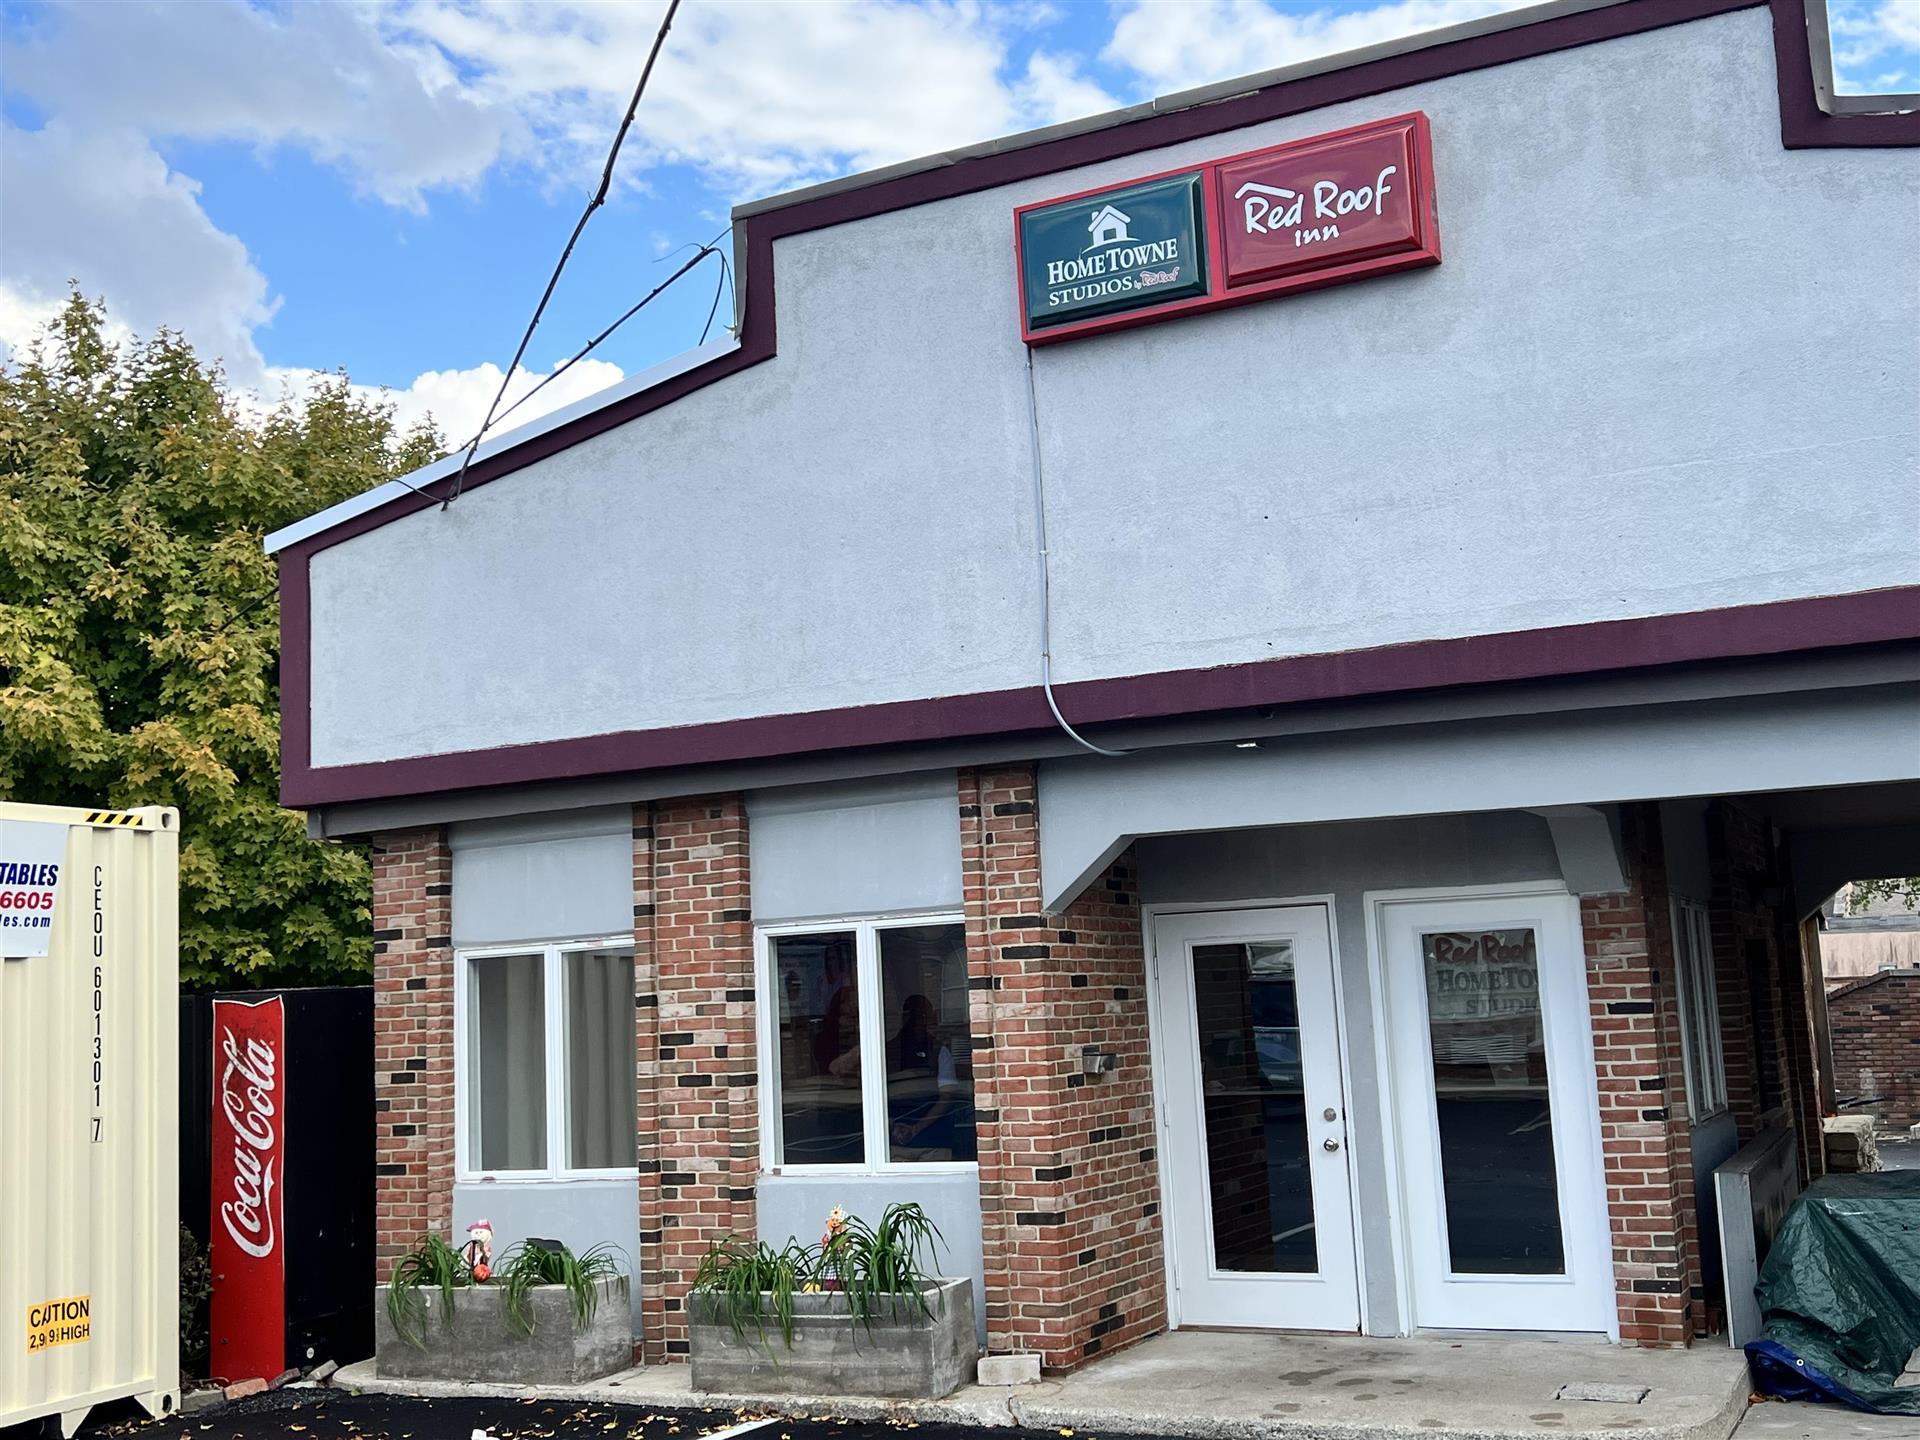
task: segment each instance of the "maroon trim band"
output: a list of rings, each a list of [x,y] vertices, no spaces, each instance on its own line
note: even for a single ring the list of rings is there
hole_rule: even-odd
[[[1634,619],[1617,620],[1058,685],[1055,694],[1076,725],[1169,718],[1224,711],[1496,682],[1598,674],[1649,667],[1920,639],[1919,586]],[[285,766],[282,802],[294,807],[867,747],[1051,730],[1044,695],[1034,687],[587,737],[321,769]]]

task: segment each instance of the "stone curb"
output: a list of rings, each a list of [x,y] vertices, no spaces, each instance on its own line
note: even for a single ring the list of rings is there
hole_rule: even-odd
[[[1019,1427],[1052,1431],[1072,1429],[1089,1439],[1109,1433],[1183,1437],[1187,1440],[1493,1440],[1647,1440],[1728,1440],[1746,1409],[1750,1383],[1743,1366],[1715,1413],[1693,1420],[1620,1423],[1625,1406],[1588,1402],[1596,1413],[1588,1426],[1563,1423],[1508,1429],[1381,1423],[1330,1424],[1323,1420],[1149,1411],[1121,1412],[1061,1402],[1051,1381],[1012,1390],[972,1386],[940,1401],[892,1401],[871,1397],[742,1396],[661,1389],[631,1382],[636,1377],[658,1373],[662,1367],[640,1367],[591,1384],[546,1386],[406,1380],[375,1376],[372,1360],[342,1368],[333,1384],[369,1393],[436,1398],[490,1396],[629,1404],[665,1410],[725,1410],[797,1419],[830,1418],[855,1421],[910,1421],[985,1428]]]

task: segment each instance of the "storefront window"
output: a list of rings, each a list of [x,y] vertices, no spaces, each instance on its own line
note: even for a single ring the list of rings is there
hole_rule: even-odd
[[[633,955],[630,947],[610,942],[550,945],[507,952],[462,952],[458,958],[462,1108],[461,1169],[467,1175],[546,1175],[631,1171],[635,1161]]]
[[[829,1165],[878,1167],[973,1162],[977,1159],[964,930],[959,922],[861,923],[842,928],[771,933],[765,937],[764,983],[772,991],[763,1022],[772,1050],[762,1068],[769,1095],[769,1163],[785,1167]]]
[[[864,1104],[862,1087],[860,1001],[853,931],[779,936],[772,941],[773,976],[779,1007],[778,1044],[780,1150],[787,1164],[861,1164],[864,1160]]]

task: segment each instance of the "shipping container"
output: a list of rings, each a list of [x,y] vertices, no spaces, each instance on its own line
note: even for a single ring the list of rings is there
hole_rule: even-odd
[[[95,1403],[130,1397],[156,1416],[178,1405],[178,813],[165,807],[112,811],[0,803],[0,1328],[0,1426],[52,1415],[70,1435]]]

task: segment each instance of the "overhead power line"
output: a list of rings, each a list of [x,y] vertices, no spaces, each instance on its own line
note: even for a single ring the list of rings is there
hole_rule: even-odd
[[[462,491],[467,471],[480,442],[491,424],[578,240],[592,214],[606,201],[619,152],[630,127],[681,1],[670,0],[643,69],[607,155],[599,185],[573,229],[510,362],[478,432],[466,448],[454,484],[442,504],[443,511]]]

